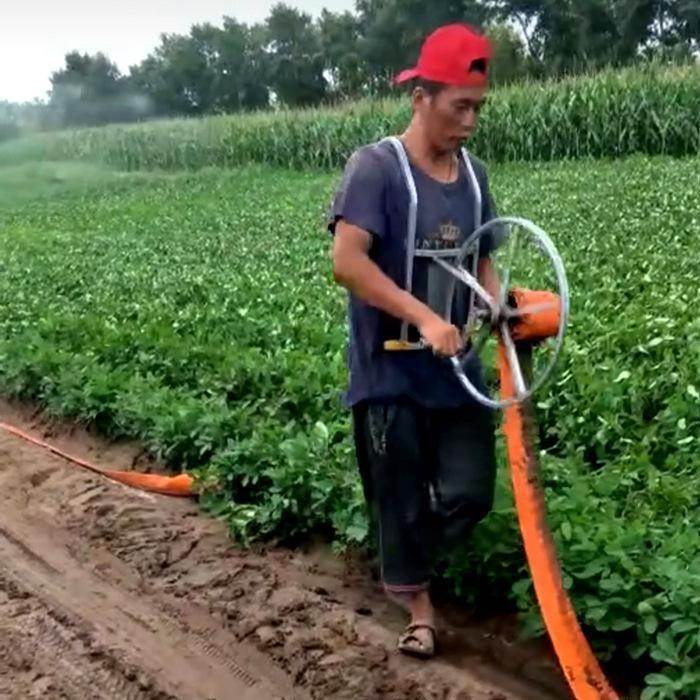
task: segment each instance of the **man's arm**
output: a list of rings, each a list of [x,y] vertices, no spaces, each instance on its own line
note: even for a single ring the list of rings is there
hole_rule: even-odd
[[[486,256],[479,259],[477,271],[478,273],[478,281],[494,299],[500,306],[500,300],[501,288],[499,279],[494,265],[490,257]]]
[[[366,303],[417,327],[426,343],[437,353],[449,356],[454,355],[462,348],[463,343],[458,329],[447,322],[408,292],[397,286],[371,259],[368,254],[371,243],[371,234],[364,230],[341,219],[336,224],[332,256],[334,279],[342,286],[349,290]]]

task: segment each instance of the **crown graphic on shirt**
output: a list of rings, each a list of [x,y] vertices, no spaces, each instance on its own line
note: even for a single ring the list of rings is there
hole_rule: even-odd
[[[439,227],[440,235],[440,239],[453,242],[459,238],[461,231],[459,227],[450,222],[450,223],[443,224]]]

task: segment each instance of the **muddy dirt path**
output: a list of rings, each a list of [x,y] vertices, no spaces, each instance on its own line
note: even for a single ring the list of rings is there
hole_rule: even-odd
[[[0,699],[219,700],[554,700],[568,697],[552,660],[540,648],[522,647],[491,629],[451,626],[444,631],[444,657],[426,664],[394,654],[395,637],[404,623],[403,615],[385,601],[367,575],[325,555],[270,549],[258,553],[238,550],[227,536],[225,525],[201,515],[195,503],[146,494],[120,486],[73,466],[48,452],[0,429]],[[1,403],[0,419],[29,430],[74,454],[110,467],[123,468],[145,461],[136,445],[108,445],[86,431],[33,416],[25,409]]]

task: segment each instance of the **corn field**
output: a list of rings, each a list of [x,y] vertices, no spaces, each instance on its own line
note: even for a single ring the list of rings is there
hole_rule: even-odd
[[[488,162],[549,160],[617,157],[638,153],[679,156],[700,153],[700,66],[668,68],[650,64],[645,67],[615,72],[611,71],[543,83],[532,82],[494,91],[481,117],[481,123],[470,148]],[[58,160],[87,160],[105,163],[126,170],[151,169],[178,170],[217,166],[231,166],[255,162],[291,168],[338,169],[356,147],[404,129],[411,113],[408,98],[391,100],[358,102],[342,107],[162,121],[143,124],[75,130],[29,138],[0,150],[0,163],[11,161],[19,154]]]

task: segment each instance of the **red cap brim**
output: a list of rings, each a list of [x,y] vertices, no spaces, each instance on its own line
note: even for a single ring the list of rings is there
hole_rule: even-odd
[[[394,80],[394,84],[399,84],[418,77],[419,76],[419,72],[417,68],[412,68],[404,70],[397,75]]]
[[[488,77],[484,74],[476,72],[470,73],[455,80],[453,76],[441,74],[435,74],[425,75],[417,68],[411,68],[403,71],[396,76],[394,80],[394,84],[401,84],[413,79],[420,77],[438,83],[463,87],[479,87],[488,85]]]

